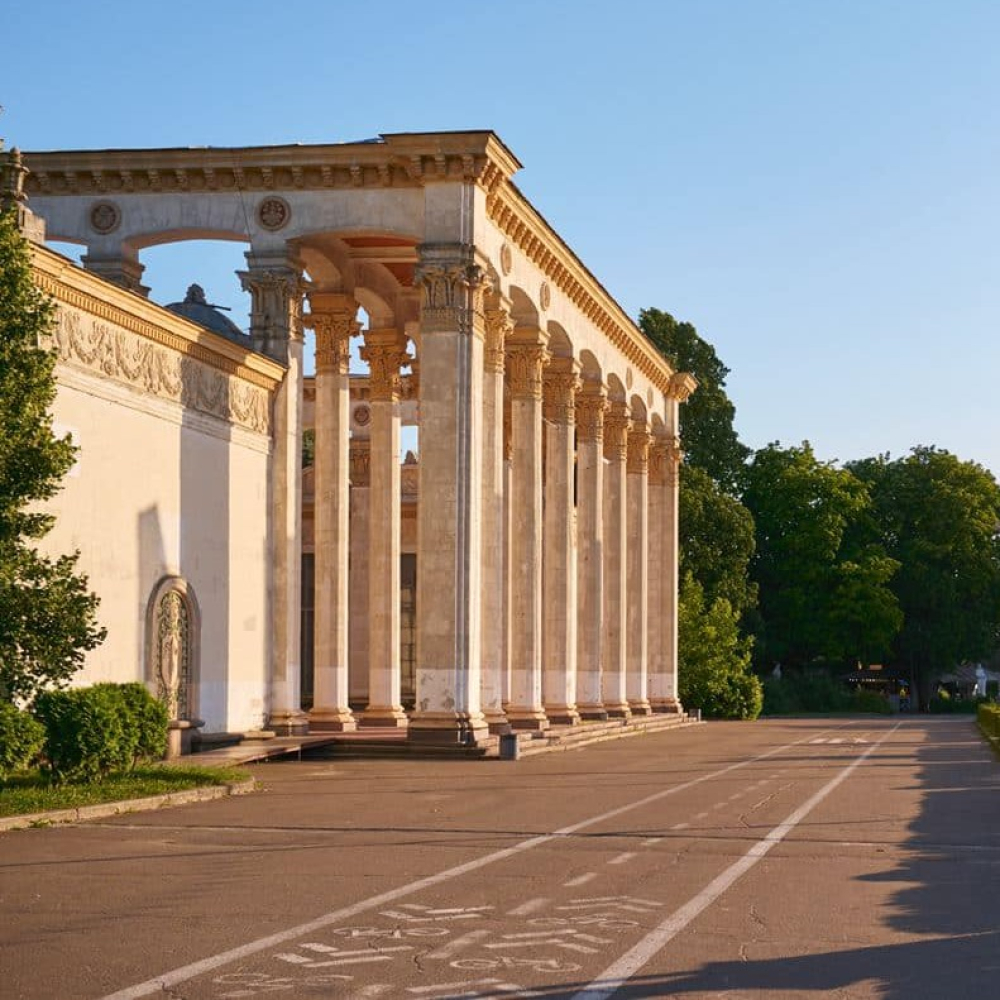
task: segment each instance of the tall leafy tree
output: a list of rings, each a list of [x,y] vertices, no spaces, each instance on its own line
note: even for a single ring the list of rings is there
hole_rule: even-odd
[[[776,442],[757,452],[747,470],[744,498],[755,518],[757,547],[751,570],[759,589],[761,628],[758,635],[758,660],[762,667],[778,663],[804,665],[819,660],[870,662],[886,653],[903,620],[889,582],[899,565],[878,543],[855,530],[872,507],[867,486],[849,471],[818,460],[807,442],[798,447],[783,448]]]
[[[640,312],[639,327],[677,371],[691,372],[698,379],[698,389],[684,405],[681,436],[687,464],[703,469],[727,494],[734,495],[738,493],[743,467],[751,451],[740,442],[734,426],[735,408],[724,389],[729,370],[718,357],[713,346],[701,337],[691,323],[678,321],[669,313],[651,307]]]
[[[97,597],[88,591],[86,578],[74,571],[77,553],[52,559],[40,553],[34,546],[51,528],[55,519],[39,505],[54,496],[74,460],[75,449],[67,438],[59,439],[53,435],[50,408],[55,398],[54,355],[44,346],[53,322],[53,307],[32,282],[28,246],[16,227],[14,211],[0,213],[0,701],[27,701],[44,686],[63,684],[82,664],[85,653],[103,641],[105,633],[96,622]]]
[[[884,456],[852,462],[848,467],[868,488],[873,499],[872,526],[882,545],[901,566],[890,585],[904,613],[904,624],[893,645],[894,660],[910,670],[923,704],[927,701],[934,678],[962,661],[987,658],[1000,642],[1000,487],[989,472],[974,462],[963,461],[946,451],[923,446],[894,461]]]

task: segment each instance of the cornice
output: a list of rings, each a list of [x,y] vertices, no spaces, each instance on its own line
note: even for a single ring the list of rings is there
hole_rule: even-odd
[[[285,368],[268,358],[233,343],[141,297],[103,280],[43,247],[31,246],[33,273],[37,286],[58,303],[78,309],[148,340],[187,356],[221,372],[273,392],[283,379]]]
[[[469,132],[383,134],[374,140],[355,143],[221,148],[118,149],[89,151],[41,151],[22,154],[29,171],[26,186],[29,196],[137,194],[154,192],[181,193],[318,190],[360,188],[416,187],[434,181],[474,180],[490,191],[522,166],[495,134],[486,130]]]
[[[673,371],[669,364],[656,350],[620,306],[510,180],[506,178],[487,194],[487,215],[505,236],[585,315],[632,364],[663,392],[667,392]]]

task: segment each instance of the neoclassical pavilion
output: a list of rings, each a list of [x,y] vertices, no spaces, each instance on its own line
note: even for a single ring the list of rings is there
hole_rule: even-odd
[[[242,281],[253,301],[249,347],[283,366],[284,375],[271,396],[268,496],[268,725],[281,731],[352,729],[358,725],[406,727],[410,740],[468,746],[503,728],[532,729],[596,719],[678,712],[676,653],[678,406],[696,387],[691,375],[676,373],[511,181],[520,163],[492,132],[384,135],[373,141],[330,145],[25,153],[31,209],[45,220],[48,238],[86,245],[85,268],[143,296],[141,250],[160,243],[205,238],[248,242]],[[314,598],[312,707],[302,711],[300,630],[303,478],[300,457],[305,401],[304,330],[314,334],[316,367],[308,398],[316,452],[310,479]],[[418,497],[412,543],[416,558],[414,707],[405,713],[401,695],[400,587],[403,507]],[[352,709],[349,676],[352,649],[366,660],[365,705]],[[418,463],[402,464],[401,428],[405,419],[419,426]],[[349,345],[358,336],[371,372],[361,385],[348,374]],[[364,563],[363,592],[350,577]],[[353,406],[364,402],[363,432]]]

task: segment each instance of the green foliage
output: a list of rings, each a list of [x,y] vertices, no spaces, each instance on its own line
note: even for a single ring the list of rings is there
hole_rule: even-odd
[[[45,738],[45,729],[28,713],[11,704],[0,701],[0,783],[12,774],[29,767],[41,752]]]
[[[28,247],[15,226],[13,212],[0,213],[0,701],[30,701],[42,687],[64,683],[82,664],[85,652],[102,642],[105,632],[96,625],[97,598],[87,590],[87,578],[74,573],[76,554],[50,560],[29,544],[43,537],[53,525],[53,517],[41,510],[38,503],[51,499],[74,460],[75,449],[67,438],[57,439],[52,432],[50,408],[55,396],[54,355],[44,347],[53,322],[53,307],[32,282]]]
[[[751,564],[753,577],[758,586],[763,629],[757,640],[761,664],[805,665],[818,660],[871,662],[886,653],[903,619],[888,583],[898,566],[877,541],[859,537],[853,527],[866,516],[871,503],[866,486],[848,471],[817,460],[808,443],[786,449],[775,443],[757,452],[747,469],[744,499],[756,522],[756,551]]]
[[[979,699],[953,698],[944,690],[929,699],[927,706],[928,711],[933,714],[971,714],[976,713],[980,703]]]
[[[727,600],[735,612],[740,614],[756,604],[756,587],[748,578],[749,566],[755,545],[753,520],[747,508],[736,499],[724,493],[704,470],[696,466],[685,466],[679,504],[680,573],[689,572],[704,589],[706,603],[712,604],[717,597]]]
[[[986,736],[994,738],[1000,738],[1000,705],[982,702],[977,707],[977,721],[980,728]]]
[[[763,715],[787,715],[807,713],[827,714],[851,712],[889,714],[891,709],[888,699],[878,692],[862,688],[850,689],[842,682],[825,670],[813,668],[800,671],[786,671],[780,679],[770,675],[764,681],[764,700]]]
[[[976,463],[962,461],[945,451],[919,446],[908,456],[892,461],[886,455],[849,464],[850,471],[867,485],[872,498],[871,531],[890,556],[901,565],[889,584],[904,614],[904,624],[893,644],[893,658],[911,669],[917,677],[921,699],[926,705],[934,677],[961,662],[983,659],[995,649],[1000,638],[1000,489],[991,474]]]
[[[122,685],[105,683],[66,691],[53,690],[40,692],[35,703],[35,712],[46,728],[45,754],[49,770],[56,781],[99,781],[111,772],[129,770],[139,761],[161,755],[166,745],[167,724],[166,711],[139,683]]]
[[[762,696],[759,679],[749,671],[750,641],[739,634],[737,615],[728,601],[720,596],[707,605],[704,588],[688,573],[682,583],[678,611],[679,643],[679,680],[681,700],[687,706],[700,709],[709,718],[755,719],[761,710]]]
[[[892,708],[887,698],[876,691],[859,687],[853,693],[853,699],[852,710],[858,712],[881,714],[891,714]]]
[[[122,701],[125,714],[125,725],[135,740],[133,763],[161,759],[167,751],[169,715],[166,705],[151,694],[146,685],[136,682],[120,684],[99,684],[94,687],[112,689]]]
[[[691,372],[698,381],[698,389],[685,404],[681,430],[681,438],[687,464],[703,469],[727,494],[736,495],[744,465],[750,450],[740,442],[734,428],[735,408],[725,392],[725,380],[730,371],[720,360],[711,344],[701,338],[692,324],[678,321],[670,314],[657,309],[643,309],[639,316],[639,327],[677,371]]]
[[[303,432],[302,443],[302,465],[304,469],[313,465],[315,460],[315,429],[309,428]]]

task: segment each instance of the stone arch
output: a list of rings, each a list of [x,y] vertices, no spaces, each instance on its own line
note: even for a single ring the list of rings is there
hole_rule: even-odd
[[[539,312],[531,299],[525,291],[517,286],[511,284],[509,292],[511,304],[511,314],[517,326],[533,328],[538,328],[540,321]]]
[[[166,704],[172,721],[194,722],[199,706],[201,616],[195,593],[188,580],[172,574],[161,579],[152,592],[147,609],[145,681],[157,698]]]
[[[637,423],[646,424],[648,420],[648,416],[646,404],[639,395],[633,394],[629,401],[630,414],[633,421]]]
[[[601,367],[595,355],[590,351],[585,349],[581,351],[579,359],[581,367],[581,377],[588,382],[594,382],[601,383],[603,379],[603,375]]]
[[[657,436],[661,436],[666,434],[666,426],[663,419],[659,413],[654,412],[651,416],[650,421],[650,428],[652,433]]]
[[[574,351],[572,342],[568,334],[560,324],[551,320],[547,325],[547,330],[549,335],[548,348],[553,357],[574,358]]]
[[[607,377],[608,396],[611,401],[622,403],[626,402],[626,390],[624,385],[618,376],[612,373]]]

